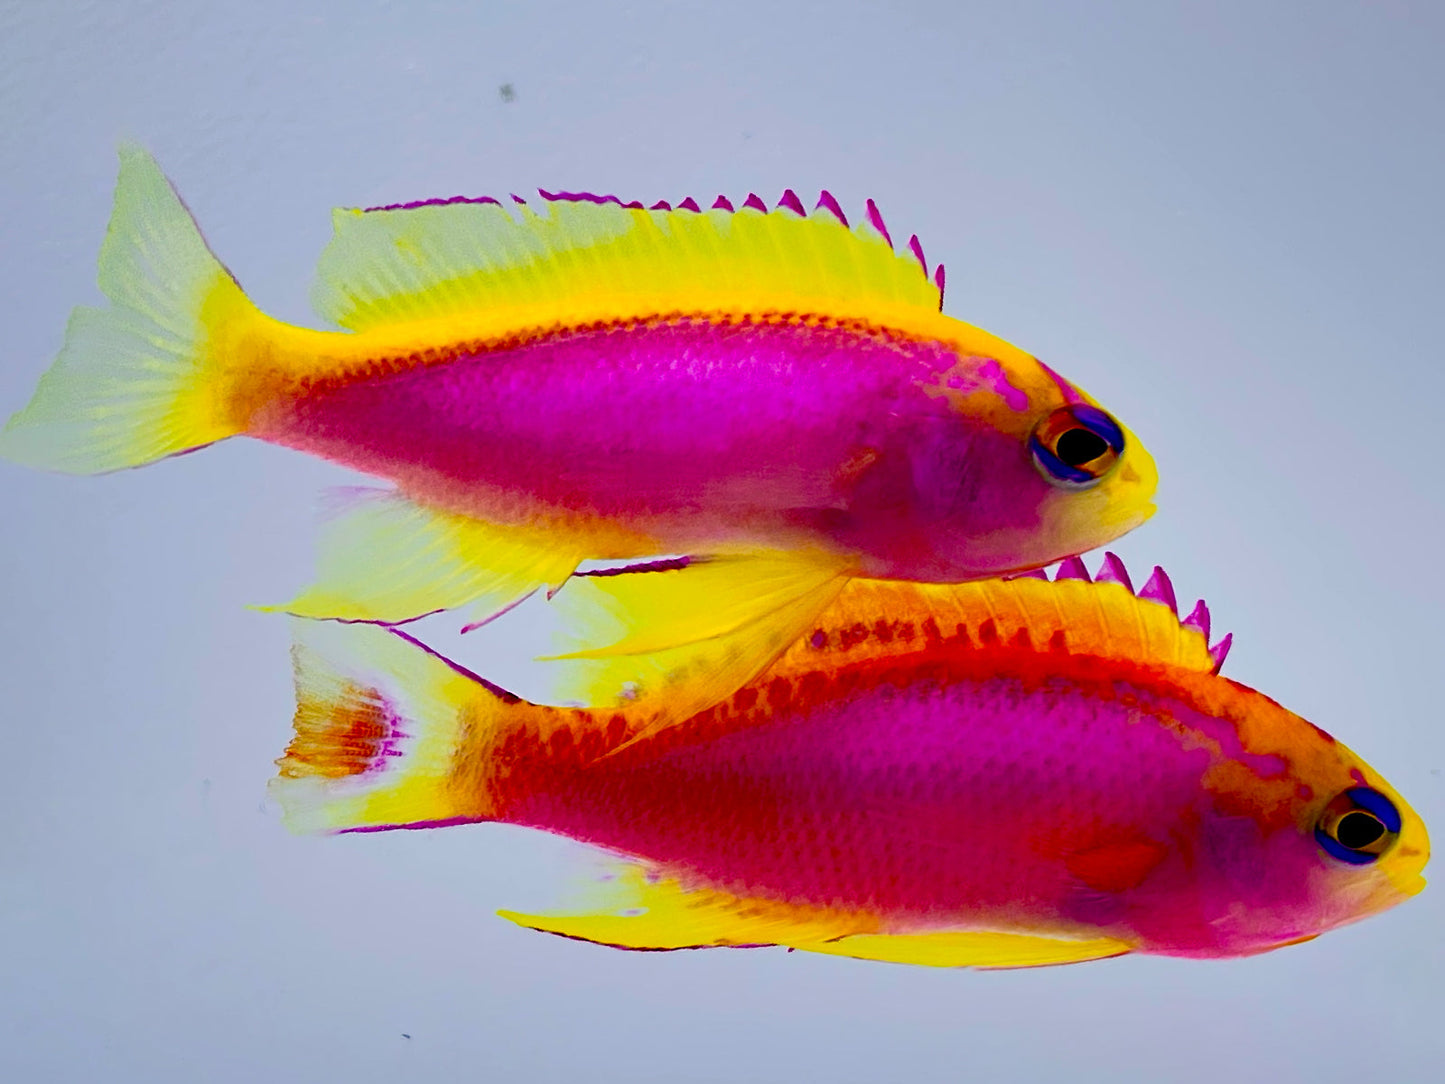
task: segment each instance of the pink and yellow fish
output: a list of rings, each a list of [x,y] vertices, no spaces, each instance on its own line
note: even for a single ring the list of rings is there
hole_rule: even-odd
[[[1017,967],[1073,962],[1134,952],[1198,958],[1237,957],[1295,943],[1394,906],[1421,890],[1429,848],[1425,825],[1380,776],[1341,743],[1269,699],[1216,673],[1231,640],[1208,646],[1209,612],[1202,602],[1181,622],[1167,577],[1159,570],[1137,597],[1112,556],[1096,582],[1073,560],[1055,580],[1024,578],[947,587],[853,580],[809,632],[754,681],[684,723],[659,730],[646,703],[601,710],[538,707],[436,656],[400,632],[368,625],[298,622],[296,732],[272,789],[296,830],[367,831],[492,821],[541,829],[608,850],[622,865],[590,914],[503,916],[534,929],[630,949],[773,945],[854,957],[945,966]]]
[[[539,211],[518,200],[458,199],[335,213],[335,237],[320,259],[314,302],[335,332],[296,328],[261,314],[210,251],[174,190],[144,151],[125,149],[98,277],[110,307],[76,309],[58,360],[0,436],[0,455],[40,467],[86,474],[132,467],[239,434],[297,449],[393,482],[396,488],[355,493],[326,528],[317,582],[283,608],[300,615],[393,623],[464,605],[481,621],[541,587],[558,587],[582,561],[678,554],[712,558],[709,599],[734,598],[738,625],[769,617],[786,640],[852,575],[954,583],[1039,566],[1113,540],[1151,515],[1156,469],[1140,442],[1072,384],[1021,350],[941,313],[942,268],[931,279],[916,237],[900,256],[874,206],[851,229],[830,195],[810,214],[790,192],[772,211],[760,203],[641,207],[609,198],[547,193]],[[698,632],[677,612],[667,633],[683,643]]]

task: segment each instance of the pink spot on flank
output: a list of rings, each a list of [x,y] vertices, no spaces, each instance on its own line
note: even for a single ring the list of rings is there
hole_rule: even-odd
[[[1000,363],[994,359],[989,359],[979,366],[978,372],[981,379],[989,384],[1011,410],[1022,412],[1028,408],[1029,403],[1027,394],[1010,382],[1006,373]]]

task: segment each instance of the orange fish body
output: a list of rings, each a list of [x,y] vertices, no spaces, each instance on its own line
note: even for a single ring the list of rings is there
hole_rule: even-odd
[[[295,827],[361,831],[492,819],[541,829],[607,849],[629,863],[595,915],[508,917],[551,932],[638,949],[760,943],[917,963],[1019,966],[1138,952],[1197,957],[1239,956],[1295,942],[1390,906],[1418,891],[1429,846],[1420,820],[1376,773],[1331,737],[1257,693],[1217,675],[1203,607],[1181,624],[1161,578],[1137,598],[1125,583],[1021,580],[946,588],[854,581],[801,641],[729,699],[674,725],[659,727],[657,711],[643,704],[594,711],[531,706],[457,669],[398,633],[356,628],[305,628],[298,647],[298,731],[275,789]]]

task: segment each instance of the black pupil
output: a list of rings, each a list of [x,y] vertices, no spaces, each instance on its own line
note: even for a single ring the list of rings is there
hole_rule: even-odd
[[[1079,467],[1109,452],[1109,445],[1105,440],[1090,430],[1083,428],[1074,428],[1065,431],[1057,439],[1055,453],[1061,461],[1072,467]]]
[[[1385,828],[1379,819],[1368,813],[1356,810],[1349,813],[1340,819],[1336,828],[1336,836],[1340,844],[1348,848],[1356,850],[1367,847],[1379,840],[1385,833]]]

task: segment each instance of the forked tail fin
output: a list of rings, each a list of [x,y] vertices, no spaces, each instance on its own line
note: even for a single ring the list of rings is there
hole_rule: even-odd
[[[370,625],[297,620],[293,624],[296,697],[295,733],[270,788],[291,830],[341,832],[423,827],[489,819],[494,806],[487,786],[494,735],[510,711],[525,710],[524,703],[446,661],[402,633]]]
[[[0,435],[0,457],[39,468],[88,475],[140,465],[234,435],[242,429],[230,407],[227,373],[246,358],[236,356],[269,324],[207,247],[196,224],[152,158],[140,148],[123,146],[112,216],[99,258],[98,281],[111,304],[106,308],[77,307],[71,315],[60,354],[42,378],[29,404],[11,418]]]

